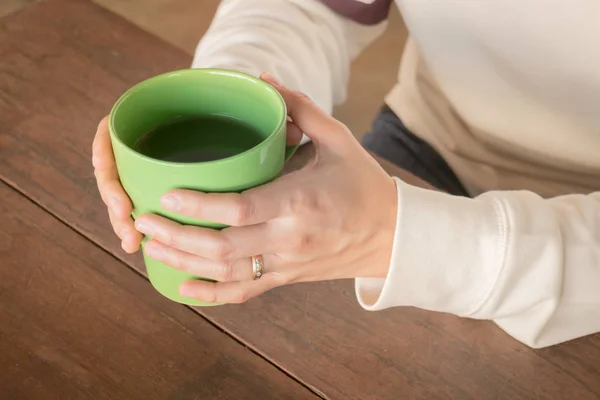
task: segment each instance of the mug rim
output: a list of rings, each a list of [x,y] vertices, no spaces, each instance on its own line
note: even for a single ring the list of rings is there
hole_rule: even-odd
[[[246,155],[251,152],[258,151],[265,145],[274,140],[277,133],[281,131],[283,127],[287,122],[287,106],[282,96],[274,87],[258,78],[246,73],[218,68],[191,68],[172,71],[160,74],[149,78],[137,83],[122,94],[112,107],[109,116],[109,131],[112,144],[113,138],[122,147],[132,155],[153,163],[168,166],[180,167],[185,166],[214,165],[233,161]],[[249,80],[261,86],[276,97],[281,106],[279,112],[280,116],[280,120],[276,127],[268,134],[265,139],[253,147],[235,155],[228,157],[210,161],[184,162],[179,162],[167,161],[147,156],[135,150],[123,142],[117,133],[114,124],[114,116],[120,107],[127,99],[132,94],[140,90],[154,81],[178,75],[192,75],[197,73],[208,74],[213,74],[221,76],[231,76]]]

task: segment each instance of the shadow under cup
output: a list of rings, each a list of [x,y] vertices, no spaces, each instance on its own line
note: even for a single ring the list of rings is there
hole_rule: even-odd
[[[170,189],[190,189],[205,192],[239,192],[269,182],[280,175],[285,161],[293,154],[295,147],[286,149],[286,106],[279,93],[265,82],[245,74],[225,70],[211,69],[193,69],[173,72],[154,77],[140,83],[128,90],[116,103],[110,113],[109,126],[114,154],[121,182],[134,206],[133,217],[149,213],[158,214],[183,224],[219,229],[225,226],[209,221],[197,220],[166,211],[160,206],[160,197]],[[230,157],[211,161],[186,163],[170,162],[152,158],[134,151],[134,146],[141,137],[157,127],[182,118],[203,116],[225,116],[243,121],[263,137],[262,142],[250,149]],[[214,305],[179,296],[179,285],[186,280],[202,278],[174,269],[143,254],[149,279],[155,289],[168,298],[181,303],[200,306]],[[222,140],[226,140],[227,132],[222,133]]]

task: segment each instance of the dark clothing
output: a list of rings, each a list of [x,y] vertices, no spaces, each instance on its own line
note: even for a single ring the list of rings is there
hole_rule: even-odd
[[[361,142],[366,149],[408,171],[439,189],[453,195],[468,196],[467,192],[447,163],[430,145],[414,135],[406,128],[402,122],[388,106],[383,106],[372,125],[371,131],[364,136]]]

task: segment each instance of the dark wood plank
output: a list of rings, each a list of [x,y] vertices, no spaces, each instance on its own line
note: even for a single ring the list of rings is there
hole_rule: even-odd
[[[4,184],[0,182],[0,257],[2,264],[0,271],[0,398],[5,399],[174,399],[277,399],[318,398],[314,394],[195,314],[190,310],[165,300],[147,285],[147,281],[102,250]]]
[[[468,320],[406,308],[370,313],[361,310],[356,303],[351,282],[328,282],[282,288],[244,305],[202,309],[198,312],[328,397],[338,399],[562,399],[597,399],[600,395],[600,339],[597,335],[545,350],[534,351],[519,344],[490,323]],[[137,269],[144,271],[140,258],[124,256],[109,228],[104,208],[97,195],[90,162],[90,147],[95,126],[121,92],[139,80],[159,72],[186,66],[190,60],[188,56],[151,37],[116,17],[84,2],[63,0],[39,4],[0,22],[0,155],[0,176],[88,237]]]
[[[35,0],[3,0],[0,3],[0,18],[1,18],[17,11],[27,6],[32,4]]]

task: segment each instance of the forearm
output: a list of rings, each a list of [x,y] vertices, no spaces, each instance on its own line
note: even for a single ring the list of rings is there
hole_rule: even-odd
[[[262,72],[270,72],[289,87],[304,92],[326,111],[331,112],[335,104],[342,102],[345,98],[350,62],[367,44],[383,31],[384,24],[373,26],[362,26],[339,15],[317,0],[224,0],[221,5],[208,32],[197,47],[192,67],[221,67],[249,73],[256,76]]]

